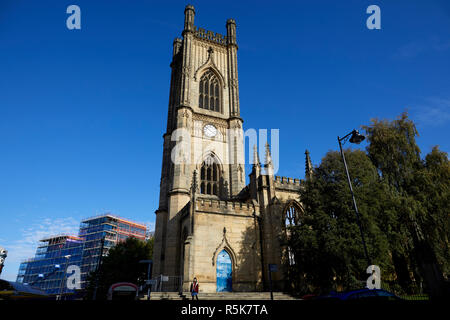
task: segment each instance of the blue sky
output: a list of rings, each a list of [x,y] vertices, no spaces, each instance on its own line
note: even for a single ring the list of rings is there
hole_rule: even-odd
[[[20,260],[33,256],[38,239],[53,233],[76,233],[81,219],[108,211],[127,218],[146,223],[153,229],[158,200],[163,136],[166,124],[172,43],[173,39],[181,36],[186,2],[180,1],[2,0],[0,7],[0,245],[10,250],[2,277],[14,281]],[[263,1],[191,1],[196,9],[195,25],[224,34],[226,18],[237,19],[238,59],[241,111],[245,129],[280,129],[280,158],[278,175],[299,178],[304,177],[304,150],[309,149],[314,164],[318,164],[327,151],[338,149],[336,137],[370,122],[371,118],[394,118],[407,109],[416,123],[420,134],[418,141],[424,155],[436,144],[449,152],[450,106],[450,1],[379,1]],[[81,30],[67,30],[66,25],[66,7],[74,3],[81,8]],[[368,30],[366,8],[374,3],[381,8],[381,30]]]

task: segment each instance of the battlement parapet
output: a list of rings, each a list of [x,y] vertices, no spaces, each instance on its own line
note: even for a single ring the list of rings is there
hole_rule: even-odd
[[[301,186],[301,180],[296,178],[285,177],[275,176],[274,181],[275,187],[279,189],[298,190],[300,190]]]
[[[251,203],[242,202],[238,201],[230,201],[214,199],[202,198],[198,198],[200,199],[196,199],[196,211],[201,211],[217,213],[229,214],[252,215],[255,211],[258,212],[258,205],[254,205]]]
[[[300,179],[295,178],[285,177],[275,176],[275,183],[282,184],[289,184],[300,185]]]
[[[219,33],[215,33],[212,31],[206,30],[202,28],[198,28],[194,25],[194,33],[195,37],[205,40],[211,41],[222,45],[227,45],[228,41],[227,36],[225,36]]]

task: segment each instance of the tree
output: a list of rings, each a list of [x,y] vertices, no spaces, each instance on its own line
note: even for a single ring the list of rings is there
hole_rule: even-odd
[[[447,278],[450,273],[450,249],[449,245],[450,233],[450,221],[449,217],[450,209],[450,163],[447,153],[440,151],[436,145],[429,154],[425,157],[424,166],[418,178],[418,184],[421,188],[417,198],[422,202],[427,213],[424,220],[421,222],[423,233],[427,235],[430,242],[435,252],[437,260]]]
[[[436,148],[423,161],[420,157],[420,150],[416,143],[417,129],[405,111],[398,119],[392,121],[373,119],[371,125],[363,127],[366,132],[369,143],[367,147],[367,154],[374,164],[383,180],[387,184],[395,214],[389,229],[392,252],[399,279],[404,285],[408,282],[413,282],[409,274],[413,274],[416,286],[419,279],[425,281],[427,291],[433,296],[439,296],[444,294],[445,288],[444,278],[441,269],[448,269],[448,261],[442,255],[444,249],[448,249],[448,220],[448,202],[449,198],[448,159],[447,155]],[[440,256],[441,264],[439,262],[438,255]],[[440,221],[440,227],[436,222]]]
[[[450,165],[447,154],[436,147],[422,160],[420,150],[416,143],[417,129],[405,112],[393,121],[373,119],[370,125],[364,127],[368,143],[366,150],[344,150],[346,157],[370,257],[373,264],[379,265],[382,271],[382,283],[396,293],[415,293],[420,290],[420,284],[424,282],[426,291],[434,297],[449,293],[444,279],[448,277],[450,266],[449,234],[450,226]],[[364,286],[367,274],[360,236],[341,158],[339,152],[328,152],[318,167],[314,168],[312,177],[304,183],[301,195],[304,213],[300,220],[300,225],[290,228],[286,241],[295,255],[296,263],[288,268],[288,276],[297,292],[302,293],[347,289]]]
[[[98,271],[89,273],[87,291],[87,298],[92,299],[95,288],[98,282],[97,295],[97,299],[103,300],[106,299],[108,289],[113,284],[119,282],[130,282],[139,286],[143,284],[147,277],[147,265],[138,263],[141,260],[147,260],[152,258],[153,252],[153,238],[147,241],[140,240],[131,237],[117,244],[109,250],[107,256],[103,260]]]
[[[299,225],[291,228],[289,234],[288,245],[294,253],[296,263],[289,268],[289,275],[299,293],[318,292],[325,292],[361,287],[361,282],[367,278],[365,271],[367,267],[359,231],[350,193],[348,188],[345,170],[340,154],[336,152],[328,152],[319,167],[315,168],[311,179],[307,180],[301,192],[301,196],[304,212]],[[378,215],[383,205],[383,187],[380,183],[376,169],[363,151],[357,150],[344,150],[361,216],[361,220],[367,241],[369,254],[373,262],[388,270],[388,242],[385,236],[377,224]]]

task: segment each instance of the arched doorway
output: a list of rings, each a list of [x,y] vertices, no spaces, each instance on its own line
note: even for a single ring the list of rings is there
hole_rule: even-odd
[[[231,258],[229,254],[226,250],[222,250],[218,255],[217,259],[216,270],[216,276],[217,292],[232,292],[232,263]]]

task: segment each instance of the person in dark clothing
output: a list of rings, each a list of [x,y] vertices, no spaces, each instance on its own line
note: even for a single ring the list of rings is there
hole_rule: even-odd
[[[196,277],[194,277],[192,284],[191,282],[190,290],[192,298],[193,301],[194,299],[194,297],[198,300],[199,285]]]

